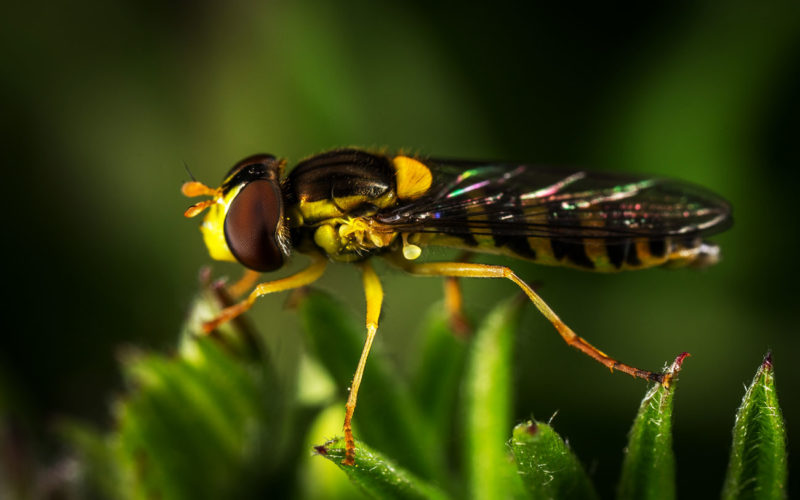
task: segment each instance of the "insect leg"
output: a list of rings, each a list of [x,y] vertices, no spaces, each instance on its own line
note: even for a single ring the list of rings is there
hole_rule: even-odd
[[[277,280],[259,284],[255,288],[245,299],[234,305],[226,308],[221,311],[217,317],[203,324],[203,330],[207,333],[212,331],[220,325],[238,316],[248,310],[254,304],[255,300],[261,296],[268,294],[302,287],[312,283],[321,277],[325,269],[327,261],[322,255],[315,255],[310,265],[306,268],[293,275]]]
[[[383,290],[379,279],[372,267],[367,261],[361,264],[363,275],[363,283],[366,301],[366,320],[367,336],[351,386],[349,395],[346,405],[346,413],[343,428],[345,436],[346,456],[342,463],[346,465],[354,465],[355,451],[355,444],[352,432],[351,422],[356,405],[358,392],[364,371],[366,362],[378,327],[378,322],[383,299]]]
[[[628,374],[634,377],[657,381],[668,385],[669,381],[663,374],[639,369],[617,361],[604,353],[573,332],[553,311],[535,291],[523,281],[510,269],[504,266],[488,265],[456,262],[446,263],[424,263],[418,264],[410,263],[401,259],[393,259],[392,261],[411,274],[429,276],[473,277],[488,278],[504,278],[512,281],[519,286],[542,314],[550,321],[567,344],[581,351],[613,371],[617,370]]]
[[[447,276],[444,280],[444,302],[447,313],[449,326],[456,334],[462,337],[467,337],[471,330],[471,326],[463,311],[463,297],[459,279],[458,277]],[[467,262],[472,256],[473,252],[463,251],[455,259],[460,262]]]
[[[228,292],[232,298],[238,298],[244,295],[247,291],[252,289],[256,284],[261,273],[247,268],[240,279],[228,287]]]
[[[448,322],[450,327],[458,336],[467,337],[471,329],[470,324],[463,311],[463,297],[459,279],[460,278],[448,276],[444,280],[444,302],[447,313]]]

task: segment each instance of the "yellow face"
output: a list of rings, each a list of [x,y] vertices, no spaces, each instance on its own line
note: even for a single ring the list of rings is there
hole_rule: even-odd
[[[238,195],[243,185],[239,185],[234,187],[223,196],[216,197],[213,203],[209,208],[200,229],[203,235],[204,241],[211,257],[216,260],[224,261],[237,262],[226,241],[224,230],[224,223],[232,200]]]

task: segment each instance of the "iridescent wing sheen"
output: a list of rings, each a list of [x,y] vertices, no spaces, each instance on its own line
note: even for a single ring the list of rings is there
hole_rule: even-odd
[[[701,187],[681,181],[549,168],[526,165],[473,163],[448,160],[432,160],[426,162],[435,177],[428,195],[377,215],[377,220],[395,231],[415,233],[479,234],[555,238],[565,241],[595,238],[624,241],[636,237],[699,236],[720,232],[731,224],[731,206],[719,196]]]

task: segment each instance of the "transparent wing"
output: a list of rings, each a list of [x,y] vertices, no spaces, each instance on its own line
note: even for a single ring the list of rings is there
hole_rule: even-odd
[[[719,196],[703,188],[686,182],[664,179],[644,179],[640,177],[581,171],[570,171],[526,165],[474,163],[449,160],[431,160],[426,163],[434,174],[433,186],[428,195],[378,215],[378,220],[396,231],[477,235],[482,234],[554,238],[566,241],[593,238],[624,241],[634,237],[657,237],[706,235],[724,230],[731,224],[731,206]]]

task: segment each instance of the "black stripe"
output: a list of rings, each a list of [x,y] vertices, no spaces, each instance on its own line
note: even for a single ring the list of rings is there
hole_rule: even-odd
[[[511,237],[504,245],[516,254],[522,257],[533,260],[537,258],[536,252],[531,247],[526,237]]]
[[[559,240],[558,238],[551,238],[550,241],[554,257],[560,261],[564,256],[575,265],[589,269],[594,269],[594,262],[588,257],[584,244],[576,242]]]
[[[535,260],[536,258],[536,253],[530,246],[527,237],[520,235],[508,235],[503,225],[518,223],[524,223],[524,214],[519,204],[519,195],[516,193],[506,193],[499,202],[507,205],[507,208],[495,214],[494,219],[489,218],[489,225],[496,248],[497,247],[506,247],[516,254],[522,257]]]
[[[639,260],[638,251],[635,243],[631,241],[628,243],[626,259],[626,263],[630,266],[634,267],[642,265],[640,258]]]
[[[660,258],[666,256],[666,241],[663,239],[649,239],[649,249],[650,253],[653,257]]]
[[[609,260],[618,270],[622,265],[626,258],[626,254],[628,246],[631,242],[627,241],[622,243],[606,243],[606,252],[609,258]]]
[[[553,255],[557,261],[561,261],[565,257],[575,265],[589,269],[593,269],[595,266],[593,261],[588,256],[584,244],[580,241],[573,240],[567,241],[556,237],[550,238],[550,243]],[[580,219],[571,211],[562,209],[560,202],[549,203],[547,212],[548,216],[548,223],[556,234],[560,226],[575,227],[580,225]]]
[[[297,165],[288,175],[285,188],[290,195],[290,201],[302,199],[309,202],[351,196],[363,196],[369,199],[377,198],[389,191],[395,189],[395,172],[388,158],[358,150],[348,149],[328,152],[307,159]]]
[[[629,240],[624,241],[608,242],[606,244],[606,252],[609,258],[609,260],[618,270],[625,263],[633,267],[639,266],[642,264],[637,251],[636,242]]]

